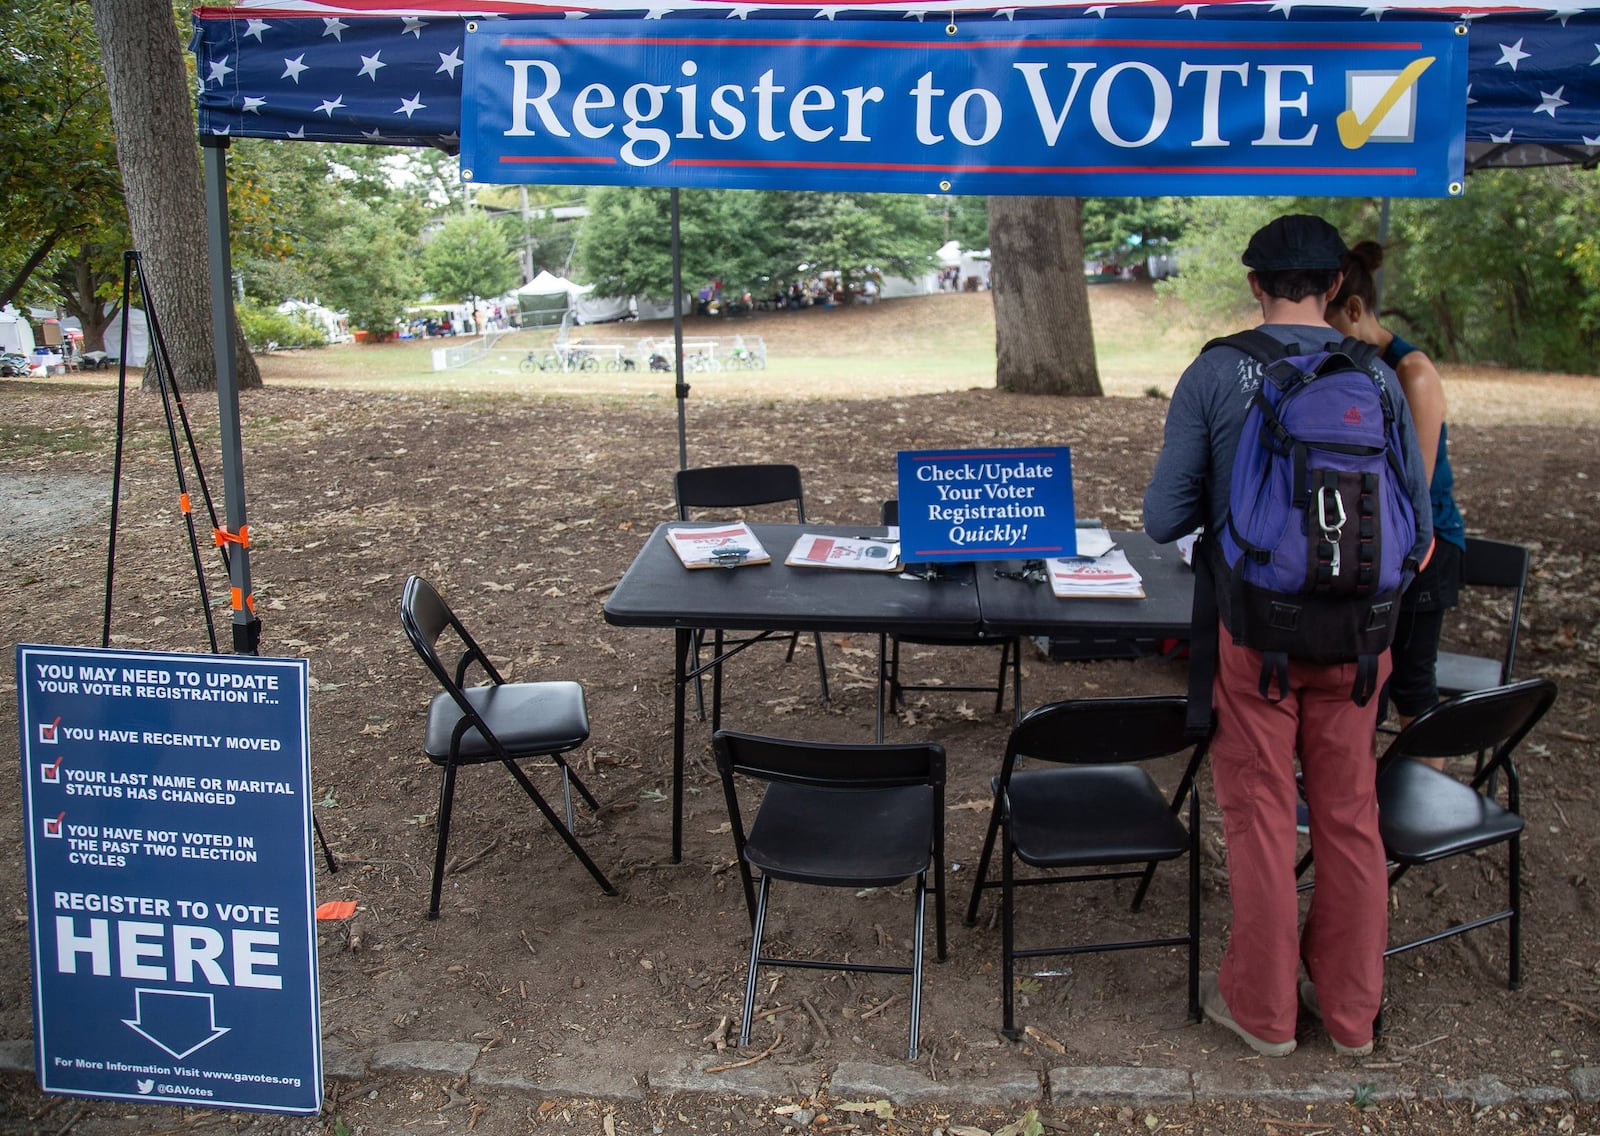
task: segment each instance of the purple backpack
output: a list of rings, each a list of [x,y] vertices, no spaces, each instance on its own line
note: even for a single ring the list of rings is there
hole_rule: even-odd
[[[1335,349],[1304,353],[1261,331],[1247,331],[1208,343],[1234,347],[1263,363],[1263,382],[1246,415],[1232,474],[1229,515],[1216,540],[1218,601],[1235,642],[1263,652],[1261,695],[1279,701],[1287,691],[1289,659],[1319,664],[1358,663],[1353,701],[1364,706],[1375,691],[1378,658],[1392,644],[1402,595],[1418,568],[1410,553],[1416,537],[1416,518],[1408,489],[1399,429],[1389,394],[1373,369],[1377,348],[1348,337]]]

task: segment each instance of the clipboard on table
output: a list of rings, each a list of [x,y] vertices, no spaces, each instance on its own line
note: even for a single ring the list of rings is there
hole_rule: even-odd
[[[1060,598],[1144,599],[1145,595],[1140,575],[1121,548],[1113,547],[1096,557],[1053,558],[1046,562],[1053,595]]]
[[[731,568],[772,562],[771,558],[749,525],[743,522],[723,522],[714,524],[668,526],[665,535],[667,541],[686,568],[695,569],[713,567]]]
[[[899,541],[875,538],[833,536],[805,532],[797,539],[785,561],[786,566],[832,568],[884,572],[897,571],[900,567]]]

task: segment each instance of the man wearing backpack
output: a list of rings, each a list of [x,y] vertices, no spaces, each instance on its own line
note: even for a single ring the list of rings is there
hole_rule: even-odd
[[[1209,344],[1179,379],[1168,411],[1164,442],[1143,506],[1146,532],[1165,543],[1203,526],[1207,533],[1198,546],[1190,721],[1203,728],[1208,695],[1214,715],[1213,779],[1227,842],[1233,920],[1220,971],[1202,981],[1202,1010],[1264,1056],[1283,1057],[1294,1051],[1298,1004],[1321,1018],[1340,1055],[1369,1054],[1381,1002],[1387,927],[1387,880],[1375,798],[1375,691],[1389,673],[1384,618],[1431,545],[1431,510],[1414,428],[1393,373],[1325,322],[1323,312],[1340,285],[1344,243],[1335,229],[1319,217],[1290,214],[1255,232],[1242,258],[1264,319],[1257,331]],[[1327,390],[1369,388],[1365,414],[1346,398],[1325,427],[1377,427],[1379,457],[1368,473],[1330,473],[1278,424],[1266,395],[1318,382]],[[1236,496],[1235,458],[1243,471],[1275,433],[1284,440],[1284,461],[1310,500],[1271,548],[1245,535],[1256,498]],[[1303,931],[1299,929],[1295,821],[1297,755],[1312,821],[1317,883]],[[1298,554],[1306,595],[1253,588],[1244,577],[1245,561],[1257,570]],[[1354,612],[1347,658],[1328,644],[1327,615]],[[1318,577],[1342,586],[1359,577],[1365,592],[1313,595]],[[1385,547],[1387,580],[1365,550]],[[1386,493],[1382,507],[1367,508],[1367,498]],[[1253,423],[1249,444],[1242,444],[1247,415]]]

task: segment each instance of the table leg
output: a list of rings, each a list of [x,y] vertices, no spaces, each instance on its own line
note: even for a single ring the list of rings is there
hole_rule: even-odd
[[[685,629],[675,630],[675,661],[674,694],[672,819],[672,842],[671,859],[674,864],[681,861],[685,740],[686,687],[688,681],[689,663],[692,652],[693,632]]]

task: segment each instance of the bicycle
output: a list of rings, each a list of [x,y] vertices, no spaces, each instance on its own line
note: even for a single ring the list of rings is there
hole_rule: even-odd
[[[730,365],[746,369],[765,369],[766,365],[765,355],[747,347],[735,347],[730,354]]]

